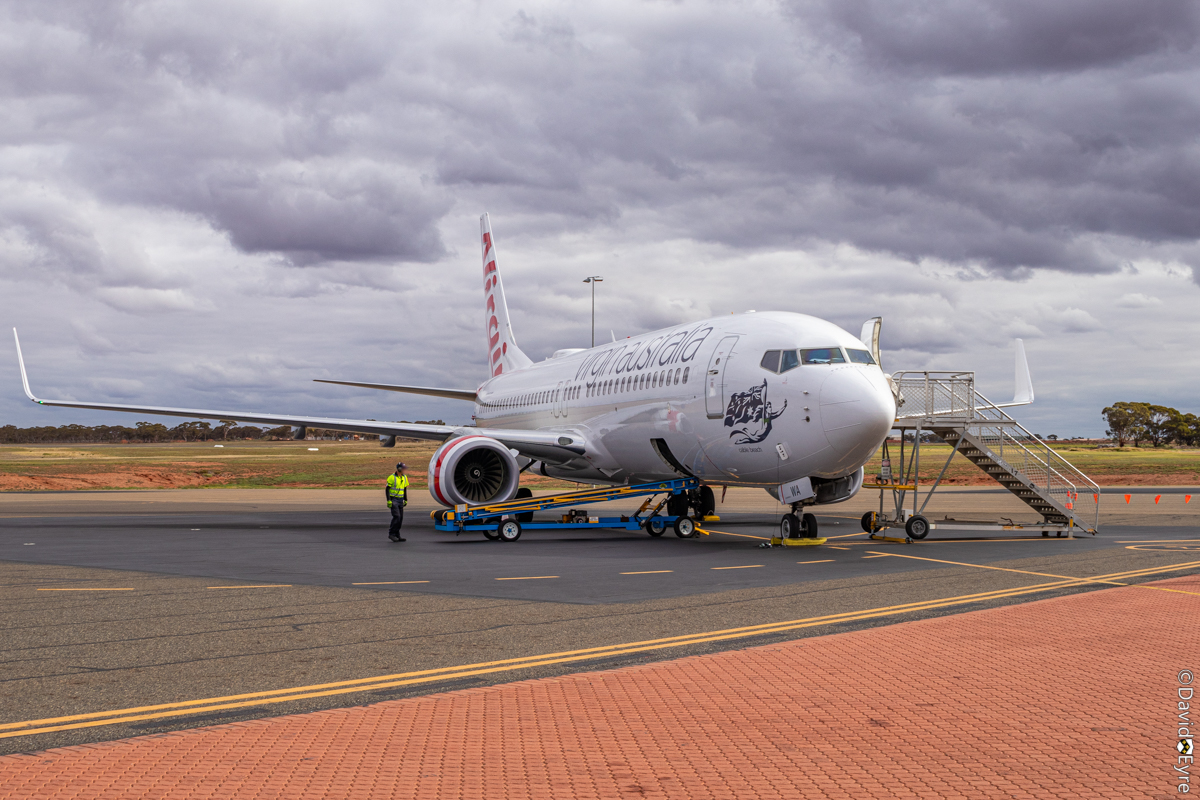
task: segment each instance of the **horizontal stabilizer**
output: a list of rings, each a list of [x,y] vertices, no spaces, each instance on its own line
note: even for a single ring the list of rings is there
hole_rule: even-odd
[[[474,402],[476,398],[476,391],[448,389],[443,388],[396,385],[375,383],[314,379],[314,382],[359,387],[380,390],[446,398]]]

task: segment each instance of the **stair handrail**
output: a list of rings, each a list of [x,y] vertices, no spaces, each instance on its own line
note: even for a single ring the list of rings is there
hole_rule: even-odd
[[[1026,456],[1037,462],[1046,472],[1045,489],[1051,500],[1057,502],[1056,495],[1067,493],[1070,506],[1061,508],[1062,512],[1071,518],[1082,519],[1081,515],[1074,506],[1081,488],[1099,498],[1100,487],[1084,473],[1055,451],[1046,443],[977,391],[974,396],[985,404],[979,410],[996,414],[1007,424],[1003,427],[996,427],[998,436],[1002,441],[1006,439]],[[1018,428],[1030,441],[1037,442],[1048,458],[1043,458],[1005,428]],[[1098,526],[1099,505],[1097,499],[1094,519],[1091,527],[1094,531]],[[1001,455],[997,454],[1007,467],[1016,468],[1015,464]],[[1058,478],[1057,486],[1051,484],[1051,477]],[[976,423],[973,427],[993,427]],[[1058,503],[1061,507],[1067,504]]]
[[[904,405],[897,408],[897,419],[925,417],[937,417],[972,420],[976,409],[973,371],[903,370],[891,374]],[[911,391],[919,388],[922,393],[920,410],[915,408],[914,398],[905,396],[905,388]],[[937,394],[948,400],[949,409],[941,411],[937,410]]]

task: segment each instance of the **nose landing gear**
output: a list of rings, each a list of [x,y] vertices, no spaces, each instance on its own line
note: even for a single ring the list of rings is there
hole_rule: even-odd
[[[799,504],[794,504],[791,511],[783,516],[780,525],[778,536],[772,538],[771,545],[798,546],[810,546],[823,544],[828,540],[818,537],[818,523],[815,515],[803,512],[803,506]]]

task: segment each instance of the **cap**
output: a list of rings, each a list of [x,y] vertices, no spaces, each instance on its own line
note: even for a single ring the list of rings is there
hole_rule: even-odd
[[[397,469],[405,469],[407,468],[405,463],[401,462],[398,462],[396,466]]]

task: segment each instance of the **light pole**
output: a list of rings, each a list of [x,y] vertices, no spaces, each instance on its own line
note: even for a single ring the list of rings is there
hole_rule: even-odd
[[[591,285],[591,347],[594,348],[595,344],[595,284],[604,280],[599,276],[590,276],[582,281]]]

